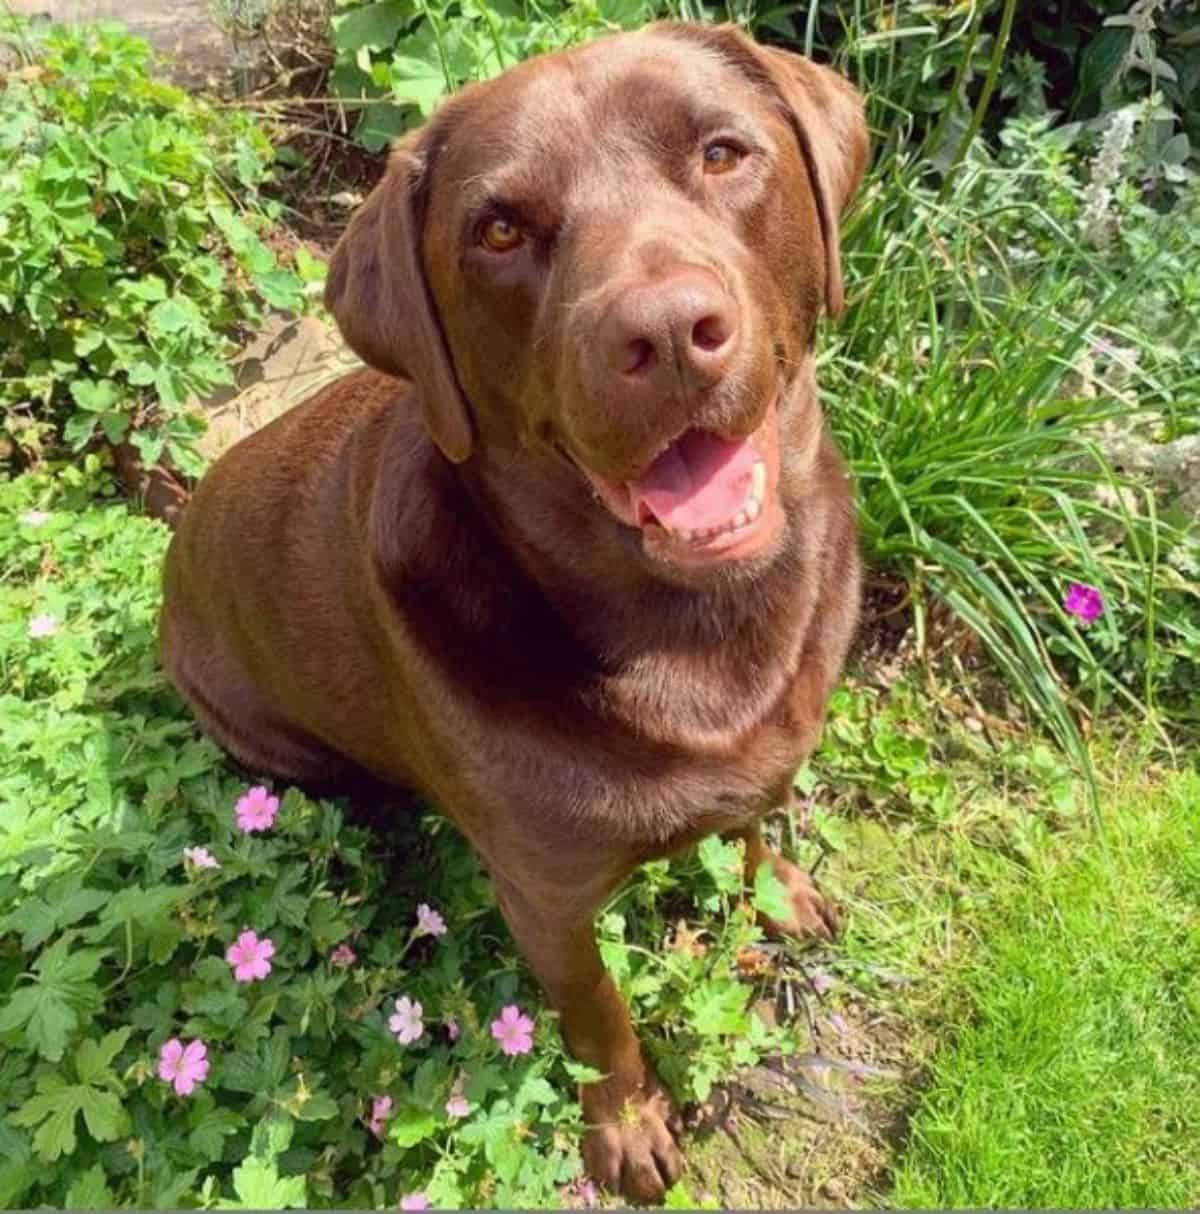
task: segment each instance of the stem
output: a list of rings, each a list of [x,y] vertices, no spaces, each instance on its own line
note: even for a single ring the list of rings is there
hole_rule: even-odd
[[[965,157],[970,145],[978,134],[999,77],[1000,70],[1010,37],[1016,8],[1016,0],[1006,0],[987,76],[973,115],[972,121],[947,169],[937,200],[941,203],[950,187],[954,173]]]
[[[954,79],[949,90],[948,101],[932,133],[926,140],[926,148],[935,148],[939,146],[947,123],[962,90],[965,78],[970,66],[983,18],[983,9],[979,8],[972,23],[965,49],[961,55]]]

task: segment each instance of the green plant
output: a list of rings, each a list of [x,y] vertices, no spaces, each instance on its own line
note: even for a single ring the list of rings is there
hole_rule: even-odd
[[[1011,167],[972,160],[957,174],[945,196],[921,182],[920,166],[898,157],[886,162],[846,228],[844,244],[851,294],[846,321],[830,332],[822,381],[829,394],[833,424],[857,473],[865,554],[876,575],[892,575],[909,587],[919,644],[927,640],[929,603],[939,600],[982,641],[1007,682],[1086,770],[1087,758],[1062,677],[1087,691],[1092,712],[1114,701],[1146,712],[1160,691],[1157,648],[1196,643],[1187,579],[1162,559],[1183,537],[1159,515],[1154,494],[1119,477],[1099,448],[1105,424],[1133,425],[1151,410],[1135,394],[1072,382],[1073,372],[1114,330],[1143,341],[1133,301],[1156,278],[1153,260],[1139,266],[1089,250],[1075,235],[1083,189],[1062,151],[1045,151],[1040,163],[1026,155]],[[1108,610],[1087,628],[1065,610],[1064,593],[1075,580],[1101,587]],[[1158,378],[1155,396],[1183,400],[1187,385]]]
[[[151,48],[116,25],[46,29],[37,38],[11,25],[26,62],[0,84],[0,434],[21,458],[35,459],[60,439],[77,452],[101,438],[114,445],[130,438],[148,465],[164,454],[187,473],[199,470],[194,445],[201,423],[184,408],[189,397],[230,381],[231,338],[261,316],[262,307],[299,308],[303,299],[303,280],[281,265],[262,237],[273,213],[258,196],[273,160],[270,142],[248,117],[211,106],[151,77]],[[311,258],[301,268],[316,275]]]
[[[368,150],[379,150],[394,136],[428,116],[440,99],[469,81],[486,79],[533,55],[567,47],[603,33],[636,26],[655,15],[655,4],[648,0],[589,0],[585,3],[537,2],[464,0],[411,4],[401,0],[370,0],[335,14],[332,32],[337,61],[331,79],[332,92],[345,102],[363,104],[355,135]]]

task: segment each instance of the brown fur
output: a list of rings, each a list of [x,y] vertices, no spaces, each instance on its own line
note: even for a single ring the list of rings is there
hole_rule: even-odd
[[[236,446],[205,477],[168,553],[161,641],[166,669],[212,737],[250,769],[333,790],[359,775],[418,790],[447,813],[485,858],[513,933],[557,1009],[569,1048],[608,1077],[583,1091],[586,1163],[595,1178],[637,1200],[657,1200],[681,1167],[669,1110],[593,942],[593,913],[637,864],[720,830],[747,839],[747,877],[768,861],[793,892],[794,919],[781,930],[830,931],[834,922],[805,874],[767,851],[757,829],[814,743],[856,619],[859,578],[849,485],[816,403],[811,344],[818,310],[842,305],[836,218],[862,174],[867,143],[858,94],[837,75],[791,54],[758,48],[734,29],[665,24],[532,61],[459,95],[394,150],[386,177],[353,219],[331,263],[327,298],[349,343],[370,363]],[[755,557],[697,570],[662,561],[602,505],[579,468],[610,478],[634,478],[687,425],[747,435],[761,423],[779,381],[778,529]],[[604,362],[610,312],[632,291],[653,292],[685,266],[739,328],[711,381],[672,388],[667,378],[623,379]],[[736,175],[711,181],[695,174],[702,140],[732,130],[754,147]],[[477,208],[500,205],[528,237],[520,252],[497,259],[476,242]]]

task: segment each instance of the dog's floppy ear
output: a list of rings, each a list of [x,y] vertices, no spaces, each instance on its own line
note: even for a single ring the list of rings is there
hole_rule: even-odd
[[[837,72],[790,51],[760,46],[732,24],[712,26],[690,23],[663,23],[669,32],[700,41],[776,95],[794,132],[813,187],[824,246],[826,275],[825,298],[829,314],[840,314],[844,300],[837,221],[862,178],[870,149],[862,96],[854,86]]]
[[[841,314],[844,298],[840,253],[839,218],[862,179],[869,153],[869,140],[862,96],[848,80],[829,67],[819,65],[798,54],[775,48],[756,47],[790,113],[791,121],[813,183],[825,249],[827,311],[832,315]]]
[[[416,385],[430,437],[449,460],[458,464],[469,458],[473,443],[471,422],[424,269],[421,247],[428,193],[428,168],[422,131],[394,144],[384,177],[356,213],[334,250],[323,297],[347,343],[367,364],[385,373],[410,379]]]

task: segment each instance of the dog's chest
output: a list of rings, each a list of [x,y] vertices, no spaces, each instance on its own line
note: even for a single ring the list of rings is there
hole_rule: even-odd
[[[535,713],[534,719],[492,721],[485,743],[474,749],[475,761],[471,763],[472,795],[485,798],[502,814],[514,807],[537,820],[567,827],[582,839],[592,835],[622,845],[641,858],[665,854],[713,832],[737,831],[785,802],[792,778],[814,738],[820,723],[798,715],[805,705],[801,680],[794,680],[759,718],[749,723],[739,719],[723,738],[715,728],[663,737],[659,731],[620,730],[602,718],[575,720],[570,728]]]

